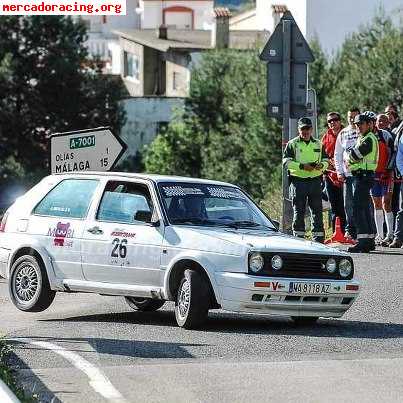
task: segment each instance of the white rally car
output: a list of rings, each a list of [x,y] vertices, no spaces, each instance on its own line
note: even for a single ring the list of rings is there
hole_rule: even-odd
[[[320,317],[341,317],[358,297],[359,283],[353,279],[354,271],[352,257],[342,252],[319,244],[285,235],[278,231],[275,225],[242,190],[232,184],[198,179],[108,172],[104,173],[78,173],[48,176],[17,200],[4,215],[0,228],[0,275],[7,278],[11,298],[16,307],[23,311],[38,312],[50,307],[56,292],[88,292],[106,295],[124,296],[131,307],[140,311],[155,311],[167,300],[175,300],[175,314],[178,325],[187,328],[199,327],[206,319],[209,309],[221,308],[230,311],[290,316],[298,323],[313,323]]]

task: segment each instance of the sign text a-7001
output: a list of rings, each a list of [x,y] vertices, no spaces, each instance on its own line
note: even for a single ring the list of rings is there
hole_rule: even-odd
[[[77,137],[70,139],[70,149],[75,149],[82,148],[91,147],[95,146],[95,135],[88,135],[90,136],[85,136]]]

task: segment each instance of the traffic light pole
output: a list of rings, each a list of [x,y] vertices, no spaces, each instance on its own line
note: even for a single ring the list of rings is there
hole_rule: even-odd
[[[290,107],[291,59],[291,26],[292,22],[289,20],[282,20],[283,28],[283,50],[282,73],[282,94],[283,102],[282,106],[283,116],[282,149],[283,153],[289,139],[291,138],[290,133]],[[289,187],[287,171],[287,167],[283,165],[282,174],[282,192],[283,196],[282,217],[282,228],[283,232],[291,232],[291,210],[289,192]]]

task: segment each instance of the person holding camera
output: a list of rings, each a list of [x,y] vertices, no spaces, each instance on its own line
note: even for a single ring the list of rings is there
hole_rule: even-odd
[[[299,135],[288,142],[283,155],[283,164],[287,167],[290,183],[290,196],[292,200],[293,212],[293,220],[292,227],[294,236],[305,238],[305,217],[306,205],[308,204],[311,214],[313,227],[312,230],[312,237],[314,241],[324,243],[324,237],[323,215],[322,198],[322,180],[323,172],[328,168],[328,157],[324,148],[320,140],[312,137],[312,121],[308,118],[302,118],[298,120],[298,131]]]

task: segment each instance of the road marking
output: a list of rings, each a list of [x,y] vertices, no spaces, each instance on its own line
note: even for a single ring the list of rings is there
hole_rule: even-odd
[[[38,341],[26,338],[9,338],[8,341],[21,342],[38,346],[58,354],[70,362],[76,368],[84,373],[89,379],[89,384],[96,392],[109,401],[113,403],[127,403],[127,402],[122,395],[113,385],[100,369],[83,358],[81,356],[62,347],[52,343],[42,341]]]

